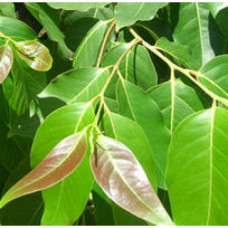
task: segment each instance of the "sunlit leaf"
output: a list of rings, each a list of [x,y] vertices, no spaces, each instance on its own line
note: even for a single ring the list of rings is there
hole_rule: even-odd
[[[209,22],[209,10],[205,7],[204,3],[199,3],[195,2],[193,3],[180,3],[179,14],[179,19],[175,27],[173,35],[174,41],[190,48],[191,51],[196,64],[193,68],[198,69],[204,64],[215,56],[216,51],[214,49],[218,46],[221,41],[219,37],[221,35],[211,26],[211,22]],[[210,33],[213,31],[214,34],[213,41],[215,45],[214,46],[210,39]]]
[[[206,64],[200,69],[201,74],[198,75],[199,81],[209,88],[212,91],[216,94],[227,99],[228,99],[228,55],[221,55],[223,56],[218,56],[214,58]]]
[[[39,97],[55,97],[64,101],[65,102],[84,102],[88,101],[94,97],[99,94],[104,86],[107,79],[109,75],[109,69],[105,68],[81,68],[77,69],[74,69],[62,74],[57,77],[52,81],[50,83],[39,95]],[[75,89],[69,89],[73,87]]]
[[[118,2],[116,7],[115,8],[115,15],[114,15],[117,22],[117,28],[118,30],[124,27],[132,25],[137,21],[142,20],[149,20],[153,19],[153,18],[159,9],[162,8],[168,4],[166,3],[160,3],[150,2],[152,3],[146,2],[133,2],[135,3],[129,2]]]
[[[8,75],[11,69],[13,61],[13,54],[10,46],[6,45],[5,46],[1,46],[0,49],[0,84],[3,83],[4,80]]]
[[[81,43],[78,47],[75,53],[73,64],[74,67],[86,67],[95,66],[95,64],[98,58],[101,45],[103,39],[107,24],[107,21],[100,21],[91,28],[84,38]]]
[[[124,80],[123,82],[118,81],[117,90],[117,98],[119,110],[120,113],[132,119],[136,122],[142,127],[148,138],[150,143],[151,148],[154,154],[156,161],[156,165],[158,166],[156,171],[157,175],[158,186],[164,188],[166,187],[164,175],[166,165],[167,155],[170,138],[170,134],[168,129],[165,125],[161,111],[159,107],[149,95],[144,93],[141,89],[128,81]],[[143,100],[143,106],[141,104]]]
[[[83,211],[89,198],[89,194],[92,188],[93,182],[93,177],[89,163],[89,154],[92,149],[89,140],[88,142],[86,155],[78,168],[70,175],[59,183],[47,189],[42,191],[42,195],[45,206],[41,222],[42,225],[72,225],[75,220],[79,218]],[[78,104],[64,106],[56,110],[49,115],[40,126],[37,131],[31,150],[31,166],[35,167],[44,159],[54,146],[68,136],[80,131],[88,125],[93,123],[95,117],[91,105],[84,103],[76,103]]]
[[[52,64],[52,60],[53,61],[49,51],[44,45],[39,42],[35,40],[33,41],[22,41],[17,43],[17,48],[19,56],[33,69],[39,71],[47,71],[51,68]]]
[[[7,17],[4,17],[0,16],[0,30],[4,35],[8,36],[17,41],[30,40],[36,39],[37,37],[34,31],[30,28],[24,23],[22,21]]]
[[[181,45],[181,44],[169,41],[167,38],[163,37],[162,36],[155,44],[155,46],[159,48],[161,50],[170,55],[180,62],[182,64],[187,67],[192,68],[196,65],[195,60],[192,55],[189,48],[187,46]]]
[[[168,163],[167,182],[171,203],[173,218],[177,225],[227,225],[228,201],[227,195],[228,183],[228,175],[227,168],[228,156],[227,152],[228,144],[228,111],[220,108],[214,108],[196,113],[183,120],[177,128],[172,138],[169,154]]]
[[[69,2],[64,3],[62,2],[50,2],[47,4],[53,8],[57,9],[72,10],[82,11],[86,11],[93,8],[97,8],[95,9],[101,8],[110,3],[106,2],[85,2],[87,3],[79,2],[77,3],[73,2],[69,3]]]
[[[107,195],[118,205],[136,216],[156,225],[172,225],[172,222],[153,189],[148,179],[141,166],[131,151],[123,144],[113,139],[103,136],[99,136],[96,145],[96,153],[93,153],[91,159],[91,163],[94,175],[99,184]]]
[[[75,170],[75,169],[81,162],[85,154],[87,147],[87,142],[85,133],[85,129],[84,131],[69,136],[64,139],[54,147],[45,159],[34,169],[13,186],[3,197],[0,202],[0,209],[6,204],[11,201],[22,196],[48,188],[59,182]]]
[[[171,129],[171,133],[175,129],[179,122],[189,115],[204,108],[202,103],[196,92],[190,87],[186,85],[175,80],[176,81],[169,81],[158,85],[154,87],[148,92],[150,95],[157,103],[161,109],[165,122],[168,128]]]

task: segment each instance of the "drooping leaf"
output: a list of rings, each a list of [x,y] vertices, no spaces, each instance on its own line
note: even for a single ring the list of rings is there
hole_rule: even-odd
[[[72,10],[82,11],[86,11],[93,8],[97,8],[95,9],[101,8],[110,3],[108,2],[90,2],[82,3],[84,2],[77,3],[73,2],[75,3],[70,2],[72,3],[55,2],[50,2],[47,4],[53,8],[57,9]]]
[[[48,49],[42,44],[39,42],[35,40],[31,41],[22,41],[17,43],[17,48],[19,56],[33,69],[39,71],[48,71],[52,66],[52,61],[53,61]]]
[[[69,136],[64,139],[54,147],[46,157],[41,161],[39,165],[20,180],[13,186],[9,189],[3,197],[0,202],[0,209],[9,202],[13,200],[22,196],[30,194],[50,187],[56,184],[66,177],[72,173],[81,162],[84,157],[86,152],[87,146],[86,132],[84,131]]]
[[[166,82],[154,87],[148,92],[151,97],[156,101],[160,108],[162,112],[164,119],[165,123],[172,133],[173,131],[181,120],[195,112],[204,109],[203,105],[200,99],[194,90],[186,85],[177,81],[171,81]]]
[[[142,88],[146,90],[151,87],[156,85],[157,83],[157,74],[155,68],[151,59],[149,53],[146,48],[140,45],[139,45],[134,48],[128,53],[120,66],[120,70],[123,76],[129,81],[134,83]]]
[[[104,117],[102,125],[103,125],[105,131],[107,136],[112,137],[119,141],[125,145],[133,152],[135,156],[142,166],[148,176],[149,180],[155,191],[157,190],[157,185],[155,169],[156,168],[155,163],[154,155],[152,151],[147,137],[143,130],[137,123],[126,117],[122,116],[118,114],[108,112]]]
[[[8,75],[11,69],[13,61],[13,53],[10,46],[8,45],[4,45],[6,46],[0,46],[0,84],[3,83],[4,80]]]
[[[106,68],[78,68],[80,69],[75,69],[67,72],[61,75],[56,78],[39,94],[39,97],[55,97],[66,102],[77,102],[88,101],[97,95],[98,95],[104,86],[107,79],[109,75],[109,70]]]
[[[157,225],[172,225],[172,222],[170,218],[160,202],[140,164],[130,150],[123,144],[113,139],[103,136],[99,136],[96,145],[97,151],[96,158],[94,153],[92,154],[91,161],[93,172],[97,181],[104,191],[116,204],[140,218]]]
[[[228,159],[227,151],[228,145],[228,111],[220,108],[213,108],[208,110],[202,111],[192,115],[180,123],[173,136],[169,153],[168,166],[168,172],[167,181],[171,202],[173,217],[176,224],[187,225],[224,225],[228,223],[227,216],[228,210],[227,203],[228,173],[226,172]]]
[[[148,52],[145,47],[139,45],[135,47],[128,53],[120,64],[119,69],[122,75],[129,81],[133,82],[145,90],[157,84],[157,74],[155,68]],[[109,50],[104,57],[102,62],[102,66],[114,65],[125,51],[129,48],[129,43],[124,43]],[[106,96],[113,99],[116,97],[115,90],[117,79],[117,73],[113,78],[106,92]]]
[[[87,145],[88,147],[87,153],[83,161],[77,169],[69,176],[59,183],[52,187],[43,191],[42,194],[45,206],[41,222],[42,225],[72,225],[76,219],[78,219],[82,213],[89,197],[89,194],[92,188],[93,178],[89,164],[89,152],[92,149],[88,141]],[[88,125],[93,123],[94,119],[94,115],[92,107],[87,104],[79,103],[77,104],[64,106],[56,110],[47,117],[39,128],[35,137],[31,151],[31,162],[33,168],[39,164],[55,145],[68,136],[82,130]]]
[[[116,7],[115,8],[115,13],[114,15],[117,22],[117,30],[121,29],[121,28],[132,25],[137,21],[142,20],[151,20],[156,14],[159,9],[164,7],[168,4],[166,3],[158,3],[152,2],[154,3],[144,2],[136,2],[132,3],[128,2],[129,3],[122,2],[118,2]]]
[[[157,176],[158,186],[162,188],[166,188],[165,180],[164,175],[165,171],[168,148],[170,139],[170,134],[168,128],[164,125],[163,117],[158,105],[156,104],[148,94],[147,95],[138,87],[125,80],[125,81],[118,83],[117,88],[117,97],[118,105],[120,113],[132,119],[140,125],[143,129],[149,139],[150,145],[155,157],[157,166]]]
[[[182,45],[178,43],[172,42],[165,38],[165,37],[161,37],[155,44],[155,46],[159,49],[175,58],[178,61],[185,66],[189,68],[194,68],[194,66],[198,63],[195,63],[195,60],[192,55],[189,48],[186,46]]]
[[[65,37],[63,33],[61,31],[59,27],[59,19],[58,21],[59,16],[57,12],[46,4],[47,3],[42,3],[26,2],[25,5],[27,8],[31,13],[42,25],[46,31],[49,38],[54,41],[58,43],[58,46],[65,58],[67,58],[71,56],[73,52],[69,49],[65,43]]]
[[[10,2],[1,2],[0,5],[0,15],[9,17],[16,18],[15,8],[14,3]]]
[[[0,16],[0,30],[4,35],[8,36],[17,41],[29,40],[33,40],[37,38],[36,35],[32,29],[30,28],[24,23],[22,21],[7,17],[4,17]]]
[[[210,41],[209,26],[209,12],[202,3],[180,3],[179,16],[178,22],[175,27],[173,35],[174,41],[190,48],[191,51],[196,64],[195,63],[194,69],[198,69],[205,63],[215,56],[215,53],[213,49]]]
[[[75,68],[80,67],[88,67],[95,66],[96,63],[99,55],[99,52],[102,42],[105,32],[108,21],[100,21],[91,28],[77,49],[75,53],[73,65]]]
[[[216,94],[227,99],[228,99],[228,55],[223,55],[214,58],[206,64],[199,70],[202,74],[199,74],[199,81],[209,88],[212,91]]]

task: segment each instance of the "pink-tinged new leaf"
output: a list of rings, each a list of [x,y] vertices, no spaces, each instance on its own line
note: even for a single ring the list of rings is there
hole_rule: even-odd
[[[51,68],[52,64],[53,61],[48,49],[44,45],[39,42],[35,40],[33,41],[22,41],[17,43],[18,55],[33,69],[39,71],[47,71]]]
[[[0,84],[3,83],[4,80],[8,75],[12,66],[13,60],[13,54],[10,46],[6,45],[0,47]]]
[[[173,224],[169,216],[163,207],[159,199],[153,189],[143,169],[131,151],[123,144],[113,139],[101,135],[98,137],[97,144],[96,153],[93,153],[91,157],[91,165],[96,180],[108,197],[121,207],[138,217],[156,225],[173,225]]]
[[[86,153],[87,147],[86,131],[84,129],[83,131],[69,136],[64,139],[54,147],[44,160],[40,162],[38,166],[19,181],[13,186],[9,190],[3,197],[0,202],[0,209],[6,204],[11,201],[22,196],[45,189],[52,186],[56,184],[73,172],[82,161]]]

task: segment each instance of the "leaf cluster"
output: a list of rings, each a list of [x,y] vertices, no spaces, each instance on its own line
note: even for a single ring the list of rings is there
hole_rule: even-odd
[[[74,3],[29,3],[0,3],[0,179],[0,223],[4,225],[228,225],[228,201],[228,150],[228,34],[225,24],[228,13],[227,3],[166,3],[144,2],[130,3],[124,2],[112,3],[108,2]]]

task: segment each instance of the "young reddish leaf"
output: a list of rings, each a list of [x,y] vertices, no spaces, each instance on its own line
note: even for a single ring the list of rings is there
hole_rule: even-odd
[[[64,139],[54,147],[44,160],[40,162],[38,166],[19,181],[11,188],[9,190],[0,201],[0,209],[6,204],[11,201],[22,196],[42,190],[52,186],[59,182],[74,171],[84,158],[86,151],[87,147],[86,130],[69,136]]]
[[[10,46],[6,45],[0,47],[0,84],[3,83],[4,80],[8,75],[12,66],[13,60],[13,54],[11,49]]]
[[[123,144],[113,139],[101,135],[98,137],[96,150],[91,157],[91,164],[94,175],[97,181],[109,198],[113,200],[116,204],[138,217],[156,225],[173,225],[173,224],[169,216],[163,207],[159,199],[155,193],[143,169],[131,151]]]
[[[31,40],[33,41],[22,41],[17,43],[17,47],[19,56],[33,69],[39,71],[47,71],[51,68],[52,64],[53,61],[48,49],[42,44],[39,42],[35,40]]]

